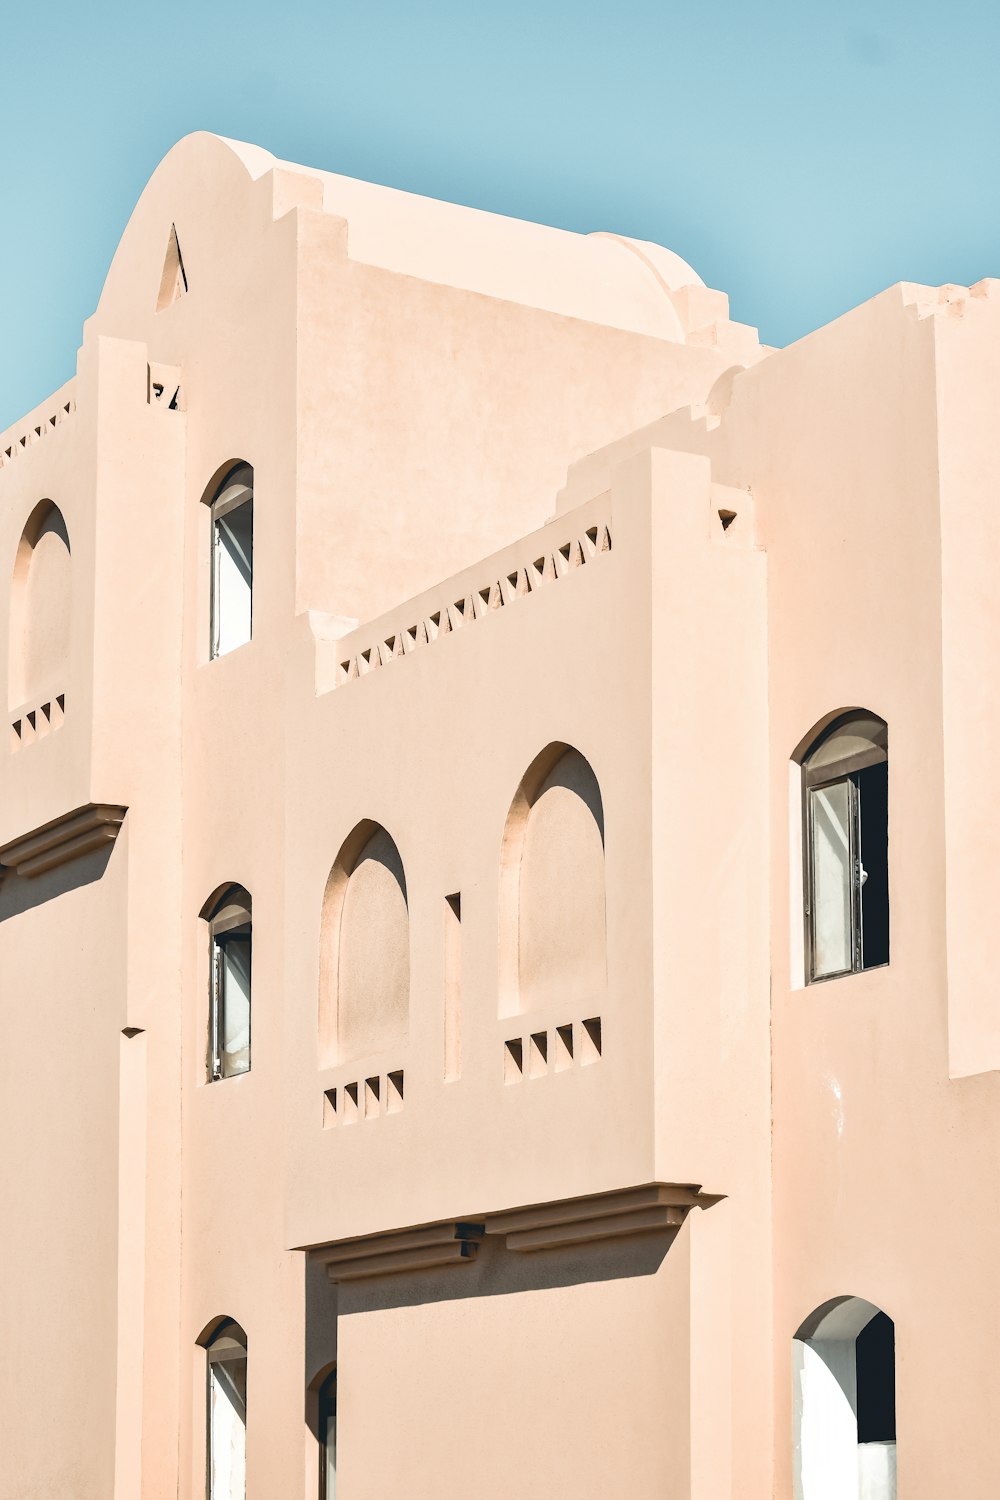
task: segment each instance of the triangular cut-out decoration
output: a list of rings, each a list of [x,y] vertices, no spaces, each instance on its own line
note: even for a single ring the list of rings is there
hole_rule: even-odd
[[[157,302],[157,312],[161,311],[170,306],[188,291],[188,283],[175,225],[171,225]]]

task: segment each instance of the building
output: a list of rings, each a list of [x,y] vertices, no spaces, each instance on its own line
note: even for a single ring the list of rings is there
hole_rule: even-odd
[[[0,1495],[12,1500],[260,1500],[493,1497],[890,1500],[922,1500],[993,1495],[999,1464],[996,1268],[1000,1258],[1000,1012],[990,938],[1000,886],[1000,816],[990,798],[998,631],[1000,286],[895,287],[785,350],[767,350],[680,258],[654,245],[530,226],[281,163],[255,148],[196,134],[169,152],[138,202],[84,335],[76,377],[0,439],[1,624],[9,723],[0,769],[3,1201]]]

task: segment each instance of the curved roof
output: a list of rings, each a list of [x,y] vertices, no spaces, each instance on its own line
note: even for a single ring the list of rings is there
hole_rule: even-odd
[[[683,342],[684,328],[672,295],[683,287],[704,285],[694,271],[679,256],[660,246],[605,233],[579,234],[457,205],[279,160],[260,147],[200,132],[184,138],[166,155],[143,194],[143,200],[161,175],[203,177],[208,162],[210,172],[223,171],[219,151],[240,162],[251,180],[258,180],[276,168],[321,183],[323,211],[347,221],[347,253],[351,259],[410,276],[613,327]]]

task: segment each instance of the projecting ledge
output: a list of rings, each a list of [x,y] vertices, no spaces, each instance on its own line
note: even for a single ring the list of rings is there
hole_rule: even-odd
[[[337,1283],[473,1261],[480,1241],[489,1236],[502,1240],[507,1251],[522,1252],[561,1248],[655,1232],[676,1232],[692,1208],[707,1208],[719,1200],[719,1195],[706,1194],[693,1184],[652,1183],[608,1192],[577,1197],[355,1238],[313,1248],[312,1258],[325,1265],[329,1279]]]
[[[718,1195],[705,1195],[697,1184],[650,1183],[638,1186],[521,1208],[487,1216],[484,1225],[486,1235],[504,1235],[507,1249],[513,1251],[540,1250],[680,1227],[693,1207],[705,1208],[718,1201]]]
[[[103,804],[88,804],[63,815],[0,848],[0,876],[10,873],[31,878],[115,841],[127,811],[125,807]]]
[[[406,1272],[474,1259],[478,1243],[482,1236],[482,1225],[455,1221],[446,1221],[417,1228],[362,1237],[329,1245],[315,1252],[315,1258],[325,1265],[330,1282],[341,1283],[373,1276]]]

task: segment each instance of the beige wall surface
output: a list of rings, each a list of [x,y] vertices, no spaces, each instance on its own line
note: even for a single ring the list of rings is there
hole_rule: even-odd
[[[860,1296],[895,1320],[899,1495],[987,1497],[996,1468],[997,1053],[989,948],[1000,827],[989,796],[993,709],[996,288],[894,288],[785,351],[765,351],[685,263],[660,248],[509,222],[281,163],[254,148],[194,135],[160,164],[125,231],[71,382],[0,440],[0,657],[9,710],[0,762],[0,1103],[4,1125],[0,1496],[164,1500],[205,1494],[205,1337],[223,1316],[238,1320],[249,1340],[247,1497],[316,1495],[315,1386],[337,1361],[340,1500],[441,1493],[792,1497],[792,1335],[835,1296]],[[889,723],[890,966],[805,986],[798,752],[832,713],[871,709]],[[252,895],[251,1071],[208,1082],[209,900],[229,882]],[[239,460],[254,468],[253,638],[209,660],[213,486]]]
[[[95,1500],[114,1492],[117,1282],[119,1029],[125,982],[125,888],[127,855],[123,840],[110,862],[99,852],[80,861],[68,881],[58,869],[33,881],[9,876],[0,888],[0,973],[3,977],[4,1044],[0,1058],[0,1126],[5,1144],[0,1163],[0,1189],[4,1218],[3,1274],[0,1278],[0,1325],[3,1331],[0,1396],[3,1417],[2,1493],[23,1500],[60,1494]]]

